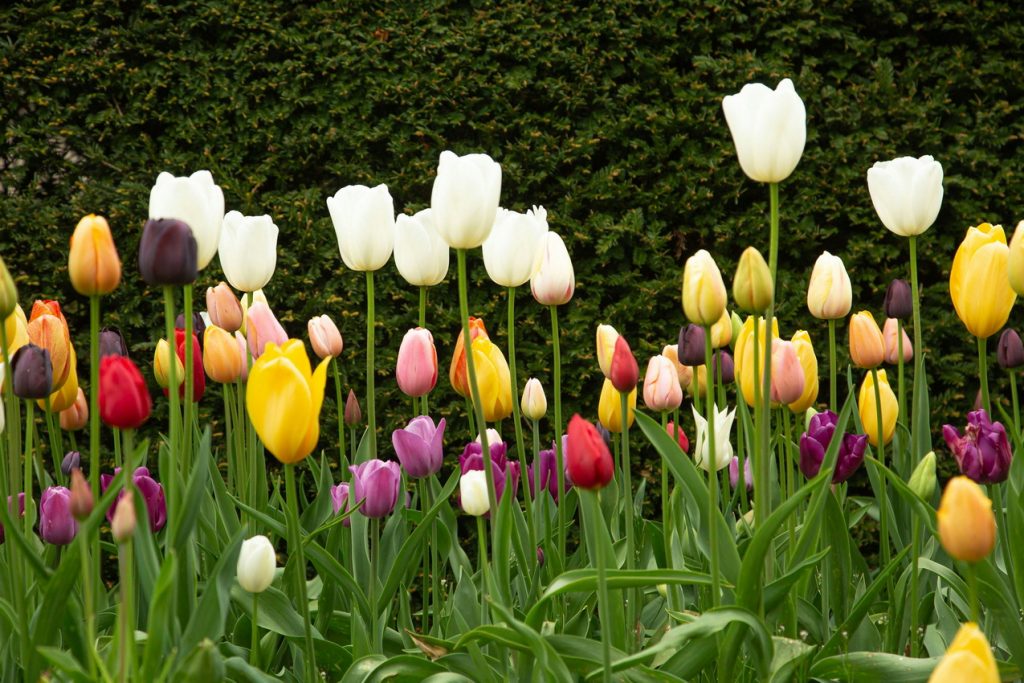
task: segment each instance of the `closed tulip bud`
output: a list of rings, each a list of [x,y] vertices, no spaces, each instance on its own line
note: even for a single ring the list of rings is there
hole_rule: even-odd
[[[0,318],[5,320],[14,312],[18,305],[17,298],[17,290],[9,271],[4,261],[0,257]]]
[[[797,400],[788,404],[789,409],[796,414],[804,413],[816,402],[819,389],[818,362],[809,335],[805,330],[799,330],[792,336],[792,342],[804,374],[804,386],[803,391]]]
[[[710,453],[710,441],[708,431],[708,423],[704,416],[693,407],[693,413],[697,430],[694,453],[696,460],[696,465],[706,471],[718,471],[728,466],[733,456],[733,450],[730,439],[730,434],[734,420],[736,409],[728,410],[720,410],[716,404],[714,410],[715,442],[715,453],[713,457]]]
[[[183,363],[178,359],[177,355],[172,353],[170,346],[166,339],[161,339],[156,346],[153,361],[154,376],[159,386],[164,389],[169,389],[171,381],[171,364],[174,364],[173,379],[175,386],[179,386],[184,380],[185,369]]]
[[[956,476],[949,481],[942,496],[936,517],[940,540],[947,553],[953,558],[967,562],[977,562],[988,556],[995,546],[997,529],[991,501],[979,485],[965,476]]]
[[[985,410],[981,409],[968,413],[968,423],[962,435],[953,425],[943,425],[943,436],[947,446],[954,455],[962,474],[981,484],[997,484],[1006,480],[1009,475],[1012,455],[1005,427],[999,422],[993,422]]]
[[[477,517],[487,514],[490,510],[486,475],[483,470],[470,470],[461,475],[459,498],[462,509],[467,514]]]
[[[262,593],[272,584],[276,570],[276,554],[270,541],[265,535],[256,535],[242,542],[237,564],[236,573],[239,584],[246,592],[254,594]]]
[[[1024,365],[1024,345],[1018,333],[1013,328],[1007,328],[1001,333],[997,347],[997,359],[1001,368],[1006,369],[1014,369]]]
[[[346,481],[331,487],[330,491],[332,503],[332,508],[335,515],[341,514],[350,510],[350,485]],[[341,522],[344,527],[351,527],[351,520],[347,518]]]
[[[237,342],[232,334],[216,326],[210,326],[205,331],[202,358],[202,364],[207,375],[215,381],[223,384],[232,383],[238,380],[241,374],[243,361],[238,351]]]
[[[88,422],[89,412],[89,405],[83,390],[79,386],[74,403],[60,412],[59,420],[61,429],[65,431],[75,431],[83,429]]]
[[[504,442],[499,432],[492,428],[488,428],[485,433],[478,433],[473,442],[482,445],[483,437],[485,434],[486,436],[489,447]]]
[[[51,302],[35,302],[27,327],[28,340],[49,352],[52,368],[53,391],[60,389],[68,379],[72,370],[74,351],[71,345],[67,324],[57,305],[56,315],[52,313]]]
[[[242,324],[242,306],[232,290],[226,283],[221,282],[215,287],[206,290],[206,299],[207,311],[214,325],[232,333],[240,329]]]
[[[53,386],[53,374],[49,351],[32,343],[28,343],[17,350],[11,361],[13,377],[13,392],[16,397],[24,399],[44,399],[51,393]]]
[[[42,493],[40,499],[39,530],[40,536],[44,542],[54,545],[68,545],[73,541],[78,529],[78,523],[72,515],[71,506],[71,491],[63,486],[55,486],[45,489]]]
[[[622,412],[620,392],[616,390],[610,380],[606,379],[603,384],[600,396],[598,413],[600,422],[610,433],[622,433]],[[635,419],[635,412],[637,393],[635,386],[629,393],[627,399],[627,428],[632,426]]]
[[[288,335],[280,324],[267,304],[257,300],[247,312],[246,319],[247,324],[246,331],[246,337],[251,355],[255,358],[261,357],[269,343],[273,343],[279,346],[283,345],[288,339]]]
[[[333,321],[327,314],[316,316],[308,321],[307,328],[312,348],[320,359],[331,357],[336,358],[340,356],[344,347],[342,335]]]
[[[597,327],[596,340],[596,354],[602,374],[607,378],[610,373],[612,359],[619,334],[612,325],[602,324]]]
[[[147,467],[137,467],[132,476],[132,481],[135,488],[142,497],[151,532],[155,533],[164,527],[167,521],[167,512],[166,497],[162,486],[151,477]],[[120,472],[120,468],[115,468],[114,475],[106,474],[100,474],[101,491],[105,493],[116,474]],[[122,491],[117,493],[115,505],[107,510],[107,519],[112,521],[116,510],[116,502],[125,496]]]
[[[452,388],[461,396],[469,398],[471,394],[468,381],[468,368],[465,355],[465,344],[463,332],[460,331],[453,354],[449,372],[449,377]],[[488,335],[483,320],[470,316],[469,321],[469,330],[471,342],[481,337],[487,339]]]
[[[1008,283],[1008,260],[1009,252],[1002,227],[983,223],[976,227],[971,227],[956,253],[950,275],[950,292],[956,313],[973,336],[984,339],[998,332],[1006,323],[1017,295]]]
[[[773,293],[773,284],[769,267],[760,252],[755,247],[747,247],[741,255],[733,281],[733,297],[739,307],[747,313],[763,315],[771,304]]]
[[[887,289],[884,302],[884,310],[887,317],[902,320],[906,320],[912,316],[912,295],[910,285],[905,279],[893,279]]]
[[[251,368],[246,391],[246,406],[255,431],[268,450],[283,464],[293,464],[305,458],[315,447],[319,438],[319,418],[323,400],[328,361],[321,361],[314,371],[311,366],[304,346],[300,340],[290,339],[281,346],[271,342]]]
[[[900,236],[908,237],[922,234],[935,222],[943,197],[943,172],[941,164],[928,155],[919,158],[901,157],[887,162],[877,162],[867,171],[867,181],[872,202],[880,219],[887,229]]]
[[[344,412],[344,421],[346,425],[353,427],[362,423],[362,415],[359,403],[354,391],[350,389],[346,401]]]
[[[471,249],[482,245],[491,233],[499,203],[502,175],[501,166],[486,154],[471,154],[460,156],[446,150],[441,153],[431,195],[431,205],[434,215],[435,224],[441,236],[450,247],[457,249]]]
[[[103,217],[90,214],[80,220],[71,238],[68,271],[73,286],[78,293],[87,296],[108,294],[118,287],[121,276],[121,263],[107,222]]]
[[[861,311],[851,317],[849,325],[849,346],[851,359],[857,367],[868,369],[876,368],[881,365],[885,357],[885,344],[883,334],[869,311]]]
[[[731,329],[732,327],[730,345],[733,350],[735,350],[735,346],[739,335],[743,325],[743,321],[735,311],[730,312]]]
[[[472,350],[476,373],[477,385],[484,418],[488,423],[507,418],[512,412],[512,401],[510,373],[506,359],[499,348],[486,338],[478,337],[472,341]]]
[[[66,453],[61,463],[60,468],[62,474],[66,477],[70,476],[71,472],[75,469],[79,469],[81,464],[81,456],[79,451],[75,451],[73,450]]]
[[[220,187],[215,184],[211,174],[208,170],[200,170],[187,177],[176,177],[166,172],[160,173],[150,193],[149,219],[176,219],[188,226],[197,246],[195,260],[199,270],[205,269],[217,252],[224,213],[224,198]],[[194,274],[187,282],[150,282],[150,284],[186,284],[196,279]],[[174,251],[167,252],[173,262],[177,258]]]
[[[818,258],[813,268],[807,293],[807,306],[811,314],[818,319],[833,320],[844,318],[849,314],[852,304],[852,287],[849,276],[841,258],[825,251]]]
[[[369,460],[358,465],[351,466],[353,497],[355,501],[364,501],[359,510],[364,516],[371,518],[381,518],[391,514],[395,507],[398,497],[401,478],[401,470],[398,463],[390,461]]]
[[[667,423],[667,431],[670,437],[674,438],[676,442],[684,453],[689,452],[689,441],[687,436],[681,426],[677,426],[672,422]]]
[[[135,364],[127,358],[118,356],[109,356],[101,359],[99,371],[99,404],[101,420],[108,426],[123,429],[137,429],[148,419],[151,409],[151,399],[142,376]]]
[[[908,482],[908,487],[924,500],[929,501],[933,494],[937,483],[936,468],[936,456],[934,451],[929,451],[922,459],[914,469]]]
[[[679,361],[684,365],[692,367],[704,365],[706,357],[706,334],[704,328],[693,323],[681,327],[678,339],[677,351]]]
[[[94,498],[90,487],[80,469],[76,468],[70,471],[71,484],[70,489],[71,493],[70,506],[70,510],[73,517],[80,522],[85,521],[91,513],[94,507]]]
[[[732,339],[732,321],[731,317],[727,311],[723,311],[722,315],[716,323],[711,327],[712,349],[719,349],[724,347],[728,347]]]
[[[624,337],[619,336],[615,345],[608,378],[619,392],[627,392],[635,390],[639,377],[639,370],[637,361]]]
[[[276,253],[279,230],[269,215],[253,216],[245,216],[237,211],[230,211],[224,216],[220,233],[218,250],[221,267],[228,282],[236,289],[246,292],[262,289],[270,280],[276,268]]]
[[[883,442],[888,443],[892,440],[899,412],[899,406],[895,395],[889,384],[884,370],[877,371],[881,404],[882,425],[880,430],[878,423],[874,382],[871,372],[867,374],[859,392],[858,403],[861,422],[872,446],[878,447],[880,432]]]
[[[99,334],[99,352],[101,357],[111,355],[128,356],[128,350],[126,342],[120,330],[116,328],[103,328]]]
[[[407,426],[392,433],[392,443],[399,461],[407,474],[414,479],[427,477],[439,471],[443,462],[443,440],[446,423],[443,417],[436,425],[430,416],[419,416],[412,419]]]
[[[189,225],[177,219],[150,219],[145,224],[140,242],[138,260],[139,269],[143,278],[148,284],[158,286],[179,286],[193,283],[198,275],[197,244]]]
[[[127,495],[122,495],[117,502],[111,525],[112,535],[118,544],[124,544],[131,540],[135,532],[137,522],[133,496]]]
[[[777,183],[785,179],[793,172],[802,154],[806,138],[806,113],[804,105],[789,78],[781,81],[774,90],[762,84],[752,83],[745,85],[738,94],[727,96],[723,99],[723,108],[741,167],[746,175],[756,182]]]
[[[733,359],[729,352],[724,350],[719,350],[713,355],[711,368],[717,383],[720,371],[721,381],[726,384],[730,384],[734,382],[735,378],[735,368]],[[719,372],[719,365],[721,365],[721,369]]]
[[[1019,296],[1024,296],[1024,219],[1018,223],[1009,245],[1009,253],[1007,265],[1008,273],[1008,279],[1011,287]]]
[[[683,272],[682,295],[683,310],[690,322],[698,325],[707,326],[713,325],[721,319],[725,310],[727,299],[725,287],[719,268],[709,253],[703,249],[687,259]]]
[[[693,379],[693,372],[692,368],[680,362],[678,354],[678,345],[667,345],[662,349],[662,354],[674,364],[681,389],[685,390],[691,383]]]
[[[523,416],[528,419],[536,421],[541,419],[546,415],[547,405],[546,396],[543,387],[538,379],[534,378],[529,378],[526,383],[523,392],[520,405]]]
[[[662,412],[677,409],[682,403],[682,393],[674,363],[661,354],[650,359],[644,379],[643,392],[645,405],[652,410]]]
[[[883,327],[883,339],[885,350],[885,362],[892,365],[896,365],[899,361],[900,351],[898,339],[897,328],[899,327],[897,319],[893,318],[888,318]],[[913,357],[913,347],[904,327],[899,332],[902,336],[903,363],[909,363]]]
[[[502,287],[518,287],[529,281],[533,273],[538,246],[548,231],[547,214],[544,208],[535,206],[529,212],[521,213],[498,208],[493,228],[483,244],[483,257],[486,270],[491,280]]]
[[[707,397],[707,365],[702,365],[697,367],[691,368],[693,378],[687,389],[688,395],[692,397],[696,396]],[[714,360],[712,366],[714,365]]]
[[[754,341],[755,317],[748,316],[737,338],[735,346],[735,371],[740,391],[748,405],[755,406],[755,387],[759,396],[764,400],[762,390],[768,333],[768,329],[763,318],[757,318],[758,345],[755,349]],[[778,318],[772,320],[771,335],[772,340],[779,338]],[[755,378],[755,351],[758,359],[757,364],[758,374]]]
[[[990,645],[982,632],[974,622],[967,622],[960,627],[955,637],[938,664],[932,671],[927,683],[998,683],[1002,679]]]
[[[532,274],[530,280],[532,294],[538,303],[548,306],[564,305],[572,299],[575,289],[575,278],[573,264],[562,237],[556,233],[548,231],[540,240],[537,247]]]
[[[404,337],[399,350],[396,368],[396,377],[400,390],[406,395],[414,398],[426,395],[436,387],[438,375],[438,364],[437,355],[432,335],[428,330],[418,327],[408,331]]]
[[[739,485],[739,478],[740,470],[738,457],[734,456],[730,462],[729,467],[729,479],[731,488],[736,489]],[[743,475],[744,485],[747,491],[752,491],[754,486],[751,462],[750,458],[744,458]]]
[[[335,195],[326,200],[335,230],[340,253],[345,266],[354,271],[377,271],[389,261],[393,250],[395,235],[395,215],[393,201],[387,186],[381,184],[371,188],[361,185],[352,185],[339,189]]]
[[[613,477],[614,465],[608,447],[593,424],[576,414],[570,420],[568,425],[565,457],[567,474],[576,487],[592,490],[597,490],[607,485]]]

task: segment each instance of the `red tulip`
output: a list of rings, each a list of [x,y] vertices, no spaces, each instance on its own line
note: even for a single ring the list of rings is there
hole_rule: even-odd
[[[636,388],[639,377],[639,369],[638,364],[625,338],[620,335],[616,340],[609,370],[609,378],[616,389],[621,393],[631,392]]]
[[[192,337],[193,347],[193,386],[192,397],[194,403],[200,401],[205,391],[205,376],[202,351],[197,337],[194,333]],[[184,366],[186,349],[184,344],[185,334],[185,329],[175,328],[176,354]],[[185,398],[185,382],[179,377],[179,398]],[[169,392],[164,389],[165,395]]]
[[[577,414],[569,421],[567,432],[566,463],[569,477],[576,487],[596,490],[604,487],[612,480],[614,465],[607,445],[594,425]]]
[[[106,356],[101,359],[99,392],[100,416],[103,422],[109,426],[124,429],[136,429],[148,419],[151,409],[151,400],[144,380],[136,365],[126,357],[118,356]]]

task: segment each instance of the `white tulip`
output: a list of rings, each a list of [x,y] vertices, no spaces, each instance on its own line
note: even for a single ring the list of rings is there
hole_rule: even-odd
[[[928,155],[916,159],[912,157],[901,157],[887,162],[876,162],[867,172],[868,189],[875,209],[884,226],[895,234],[908,237],[923,234],[934,222],[940,209],[943,197],[943,170],[941,164]]]
[[[217,252],[219,244],[219,235],[224,217],[224,199],[222,189],[214,183],[211,173],[207,170],[200,170],[187,177],[176,177],[167,172],[160,173],[150,193],[149,208],[149,217],[155,219],[178,219],[188,224],[197,243],[198,269],[203,270]]]
[[[237,211],[231,211],[224,217],[218,252],[222,269],[228,282],[236,289],[246,292],[260,290],[269,282],[275,270],[276,264],[276,249],[279,230],[269,215],[255,216],[245,216]]]
[[[715,434],[715,451],[714,470],[718,471],[728,466],[733,456],[733,450],[730,438],[730,434],[735,416],[736,409],[719,411],[717,404],[714,408]],[[709,454],[708,423],[704,416],[693,407],[693,412],[697,431],[696,442],[694,453],[697,459],[696,465],[708,472],[712,464]]]
[[[563,240],[557,233],[547,232],[540,241],[536,252],[534,272],[530,279],[533,296],[541,305],[562,305],[570,301],[574,293],[575,281],[573,265]]]
[[[260,593],[266,590],[272,583],[276,569],[276,555],[273,547],[268,538],[262,535],[257,535],[242,542],[237,565],[237,576],[240,586],[249,593]]]
[[[335,230],[342,259],[348,269],[358,271],[376,271],[383,267],[391,257],[395,234],[395,216],[392,198],[386,185],[382,184],[372,188],[360,185],[353,185],[342,188],[332,197],[326,200]]]
[[[526,383],[522,394],[520,406],[523,416],[532,420],[541,420],[545,415],[548,407],[545,393],[543,387],[537,378],[530,378]]]
[[[489,448],[496,444],[502,443],[503,441],[498,431],[489,427],[486,431],[487,439]],[[480,444],[482,443],[480,434],[474,439],[474,443]]]
[[[460,500],[462,508],[467,514],[477,517],[484,515],[490,510],[487,485],[485,473],[481,470],[470,470],[460,477]]]
[[[402,214],[397,217],[395,228],[394,258],[397,269],[404,279],[413,286],[433,286],[439,284],[447,274],[449,266],[449,247],[437,230],[433,220],[433,210],[425,209],[412,216]]]
[[[792,81],[788,78],[781,81],[775,91],[760,83],[746,84],[738,94],[727,96],[723,99],[723,108],[742,169],[746,175],[757,182],[779,183],[792,173],[800,159],[806,141],[806,111],[802,101],[795,91]]]
[[[807,295],[807,306],[812,315],[818,319],[833,320],[844,318],[849,314],[852,306],[852,288],[851,281],[841,258],[825,251],[818,257],[812,270]]]
[[[492,229],[499,202],[501,185],[501,166],[486,154],[471,154],[460,157],[448,150],[441,153],[431,196],[431,207],[434,211],[435,224],[442,237],[450,247],[457,249],[472,249],[484,243]]]
[[[536,252],[539,242],[548,231],[547,216],[545,208],[536,206],[525,214],[499,208],[490,235],[483,244],[483,257],[486,270],[491,280],[502,287],[518,287],[529,281],[534,269]]]

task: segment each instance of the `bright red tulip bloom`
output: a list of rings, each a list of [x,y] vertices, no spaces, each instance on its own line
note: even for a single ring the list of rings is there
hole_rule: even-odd
[[[146,422],[151,412],[152,403],[143,377],[135,364],[128,358],[121,356],[106,356],[101,359],[99,391],[100,417],[107,426],[123,429],[136,429]]]
[[[639,369],[637,361],[624,337],[620,335],[616,340],[609,371],[609,378],[616,390],[622,393],[632,392],[636,388],[639,377]]]
[[[567,432],[566,463],[568,473],[574,485],[580,488],[595,490],[605,487],[612,480],[614,465],[608,447],[594,425],[577,414],[569,421]]]

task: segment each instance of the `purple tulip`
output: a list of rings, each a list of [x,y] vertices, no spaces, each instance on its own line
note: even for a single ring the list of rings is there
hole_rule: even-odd
[[[23,492],[18,494],[18,506],[19,518],[24,517],[25,501],[25,495]],[[0,543],[3,543],[5,539],[5,533],[3,525],[0,523]],[[8,495],[8,510],[10,511],[11,498]]]
[[[46,488],[41,495],[40,502],[39,533],[43,541],[55,545],[68,545],[73,541],[78,529],[78,523],[73,517],[70,509],[71,493],[68,488],[60,486]]]
[[[542,547],[538,546],[536,552],[537,561],[539,566],[543,566],[545,562],[545,555],[543,551]]]
[[[968,413],[968,423],[962,437],[956,428],[951,425],[943,425],[943,435],[949,449],[953,452],[962,474],[980,484],[995,484],[1005,481],[1008,477],[1012,455],[1004,426],[999,422],[992,422],[984,409]]]
[[[387,516],[394,510],[398,497],[401,478],[401,468],[397,462],[374,459],[349,468],[353,476],[352,483],[352,496],[357,501],[363,501],[359,511],[365,516],[371,518],[381,518]]]
[[[807,431],[800,437],[800,469],[808,479],[817,476],[836,429],[838,418],[834,412],[827,410],[812,416]],[[836,484],[846,481],[855,473],[863,461],[867,443],[867,435],[843,434],[832,480]]]
[[[725,349],[716,351],[712,359],[712,370],[715,374],[717,382],[718,365],[721,361],[721,375],[723,384],[732,384],[735,379],[735,370],[733,358]]]
[[[167,517],[166,499],[163,487],[151,477],[147,467],[139,467],[133,473],[133,485],[139,490],[145,503],[151,530],[154,533],[160,530],[166,525]],[[120,468],[116,468],[113,475],[101,474],[101,491],[105,492],[113,478],[120,472]],[[113,504],[108,509],[106,515],[108,521],[112,521],[117,504],[124,491],[118,493]]]
[[[534,468],[538,466],[539,484],[541,490],[547,490],[555,502],[559,502],[559,494],[557,476],[557,456],[554,443],[552,443],[552,449],[538,452],[533,465],[528,466],[527,474],[531,495],[537,495],[534,484],[535,479]],[[571,486],[567,471],[564,478],[566,492]]]
[[[392,443],[400,463],[408,475],[413,478],[423,478],[436,473],[440,470],[443,460],[443,439],[446,422],[442,417],[437,426],[429,416],[420,416],[412,419],[405,428],[396,430],[392,434]]]
[[[739,460],[738,456],[734,456],[731,461],[729,467],[729,477],[730,485],[733,489],[737,488],[739,481]],[[751,462],[750,458],[745,458],[744,465],[744,483],[747,490],[752,491],[754,486]]]
[[[704,327],[691,323],[681,327],[678,338],[677,351],[677,357],[682,364],[694,367],[705,365],[705,347],[706,341]]]
[[[349,492],[350,486],[348,482],[344,482],[331,487],[330,491],[332,502],[333,511],[336,516],[343,508],[346,513],[349,509]],[[343,526],[349,527],[351,524],[350,518],[347,518],[342,521]]]
[[[489,444],[493,476],[497,501],[501,500],[508,479],[512,495],[516,495],[520,472],[520,463],[507,461],[507,444],[503,443]],[[462,474],[472,470],[478,470],[483,471],[484,467],[481,444],[472,441],[465,448],[459,459],[460,469]]]
[[[128,357],[128,351],[126,342],[122,334],[118,328],[114,327],[102,329],[99,334],[99,340],[100,357],[112,355]]]
[[[79,451],[68,451],[62,461],[60,468],[62,473],[65,477],[69,477],[73,469],[80,469],[81,463],[81,457]]]

